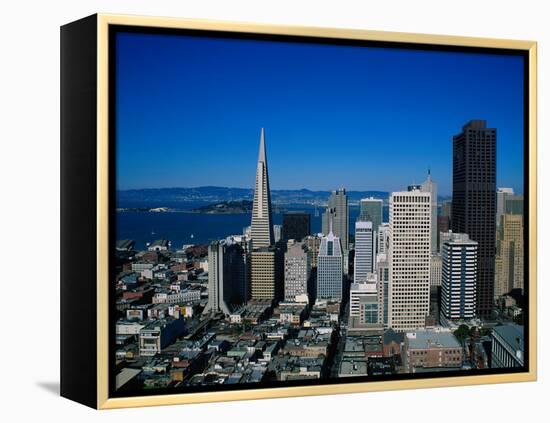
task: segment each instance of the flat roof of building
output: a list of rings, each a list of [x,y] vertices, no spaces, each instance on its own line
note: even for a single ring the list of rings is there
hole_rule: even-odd
[[[444,348],[461,348],[461,344],[459,342],[450,330],[441,330],[426,329],[422,330],[418,330],[414,332],[408,332],[406,335],[410,349]]]
[[[339,372],[340,375],[353,376],[367,375],[367,360],[345,360],[341,362]]]
[[[524,351],[524,331],[522,326],[515,324],[505,324],[507,325],[497,326],[492,329],[509,345],[513,348],[517,350]]]

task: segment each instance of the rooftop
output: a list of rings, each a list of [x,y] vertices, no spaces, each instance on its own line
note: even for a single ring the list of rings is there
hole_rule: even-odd
[[[520,351],[524,351],[524,331],[522,326],[515,324],[505,324],[507,325],[497,326],[492,329],[499,336],[511,347]]]
[[[444,348],[461,348],[461,345],[450,330],[443,330],[439,329],[435,330],[431,329],[425,329],[407,333],[406,336],[410,349]]]

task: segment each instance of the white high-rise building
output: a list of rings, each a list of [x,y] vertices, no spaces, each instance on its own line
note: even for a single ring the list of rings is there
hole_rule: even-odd
[[[373,224],[369,221],[362,221],[358,220],[355,224],[355,245],[354,268],[354,283],[360,283],[366,281],[368,274],[374,272],[374,243]]]
[[[293,243],[288,248],[284,256],[284,297],[285,301],[296,301],[296,297],[306,295],[308,294],[308,282],[310,275],[311,264],[310,261],[310,254],[308,254],[307,249],[300,243]]]
[[[343,287],[343,256],[342,249],[339,238],[335,236],[330,227],[329,234],[321,239],[321,243],[319,249],[317,268],[317,299],[332,299],[341,300]]]
[[[422,191],[431,193],[431,252],[436,253],[438,249],[437,232],[438,232],[437,217],[438,212],[437,211],[438,207],[437,202],[437,183],[432,180],[431,173],[429,169],[427,178],[428,179],[421,184],[421,189]]]
[[[384,325],[384,327],[388,327],[388,317],[389,295],[389,266],[387,256],[385,253],[379,253],[376,257],[377,266],[376,264],[377,283],[378,293],[379,315],[379,323]]]
[[[432,254],[431,258],[430,269],[430,287],[436,287],[441,286],[442,274],[442,259],[440,254]]]
[[[467,234],[457,233],[453,233],[451,238],[443,243],[442,250],[441,316],[446,320],[468,319],[474,318],[476,313],[476,287],[477,265],[478,243],[470,239]]]
[[[273,225],[274,242],[276,243],[280,241],[282,236],[282,225]]]
[[[410,191],[390,193],[390,242],[388,258],[389,262],[389,275],[390,281],[389,290],[388,326],[396,331],[405,331],[425,327],[425,320],[429,312],[430,288],[431,218],[431,193],[414,189]]]
[[[272,212],[268,173],[265,140],[264,128],[261,128],[261,135],[255,185],[255,190],[253,202],[251,225],[251,229],[252,249],[272,246],[274,243],[274,238],[272,220]]]
[[[389,223],[383,223],[378,227],[377,238],[378,238],[377,243],[377,251],[376,249],[377,254],[381,253],[386,254],[389,248],[389,236],[390,232]]]

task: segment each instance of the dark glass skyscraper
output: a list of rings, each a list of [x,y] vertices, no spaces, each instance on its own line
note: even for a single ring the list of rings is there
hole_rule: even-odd
[[[307,236],[310,235],[310,214],[303,212],[289,212],[283,214],[283,218],[282,235],[284,240],[294,239],[300,241]]]
[[[470,238],[478,243],[477,298],[477,314],[482,317],[489,317],[492,313],[494,293],[495,262],[496,208],[496,129],[486,127],[486,120],[472,120],[463,126],[462,133],[453,137],[453,192],[451,225],[453,232],[469,234]]]

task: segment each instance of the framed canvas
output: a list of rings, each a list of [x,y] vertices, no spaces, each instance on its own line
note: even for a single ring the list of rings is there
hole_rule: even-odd
[[[280,26],[99,14],[61,27],[61,395],[93,408],[110,408],[509,382],[536,380],[536,42],[321,28]]]

